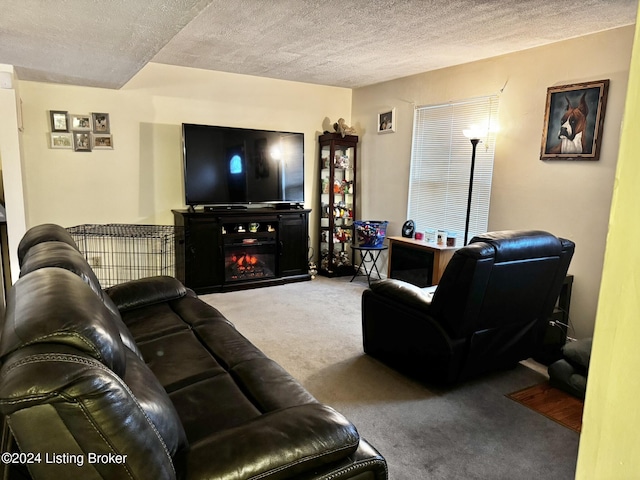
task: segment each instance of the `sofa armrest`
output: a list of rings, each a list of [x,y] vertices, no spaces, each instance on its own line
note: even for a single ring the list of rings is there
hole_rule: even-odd
[[[393,299],[405,305],[418,309],[427,310],[430,306],[436,286],[429,287],[424,289],[403,281],[395,279],[385,279],[371,284],[371,290],[382,296]]]
[[[130,310],[144,306],[176,299],[183,297],[188,294],[187,288],[175,278],[167,276],[154,276],[130,281],[110,287],[105,290],[120,312]]]
[[[388,475],[387,462],[381,454],[363,438],[361,437],[357,451],[350,455],[338,461],[328,465],[324,468],[316,469],[305,473],[296,477],[296,480],[325,480],[329,479],[334,480],[388,480]]]
[[[266,414],[238,427],[218,432],[203,440],[192,445],[185,458],[186,466],[190,479],[231,478],[295,478],[302,473],[342,459],[352,454],[357,450],[360,439],[356,428],[332,408],[321,404],[306,404],[285,409]]]

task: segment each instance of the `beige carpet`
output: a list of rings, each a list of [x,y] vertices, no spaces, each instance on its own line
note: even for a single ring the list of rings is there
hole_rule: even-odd
[[[399,373],[363,353],[361,331],[360,300],[367,281],[359,276],[351,283],[348,278],[318,277],[312,281],[258,289],[203,295],[203,299],[218,309],[251,341],[290,372],[319,400],[334,407],[354,423],[362,436],[372,443],[387,459],[391,480],[443,479],[570,479],[574,479],[579,435],[508,399],[505,395],[545,380],[545,375],[521,365],[510,371],[489,375],[450,389],[437,388],[418,382]]]

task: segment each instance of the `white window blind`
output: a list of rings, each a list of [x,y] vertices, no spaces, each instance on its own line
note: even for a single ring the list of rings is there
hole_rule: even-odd
[[[495,127],[497,123],[498,95],[443,105],[419,107],[415,108],[408,207],[408,218],[415,220],[417,232],[428,229],[445,230],[457,235],[457,245],[463,245],[467,207],[472,151],[471,141],[463,135],[463,130],[476,126],[487,130],[488,136],[477,145],[468,239],[487,230],[495,144]]]

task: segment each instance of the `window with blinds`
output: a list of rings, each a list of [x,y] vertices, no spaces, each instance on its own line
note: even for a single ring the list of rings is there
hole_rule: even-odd
[[[414,113],[414,123],[408,208],[408,217],[416,222],[416,230],[421,232],[427,229],[444,230],[457,236],[456,246],[463,246],[468,199],[472,150],[472,144],[462,131],[476,126],[488,133],[477,146],[475,164],[468,239],[487,230],[495,144],[495,132],[497,123],[498,95],[442,105],[417,107]]]

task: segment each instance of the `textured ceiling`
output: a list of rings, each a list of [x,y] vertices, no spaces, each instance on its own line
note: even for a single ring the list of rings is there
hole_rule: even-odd
[[[149,61],[191,67],[352,88],[512,52],[634,23],[638,0],[510,0],[267,0],[112,0],[108,2],[89,0],[2,0],[0,23],[0,63],[14,64],[20,79],[119,88]]]
[[[84,0],[0,0],[0,63],[14,65],[20,79],[98,87],[119,88],[141,69],[156,53],[211,2],[206,0],[112,0],[106,1]]]

